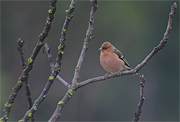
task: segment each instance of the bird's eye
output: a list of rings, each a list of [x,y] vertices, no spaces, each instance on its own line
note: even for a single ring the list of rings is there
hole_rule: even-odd
[[[104,50],[108,49],[104,47],[105,48],[101,48]]]

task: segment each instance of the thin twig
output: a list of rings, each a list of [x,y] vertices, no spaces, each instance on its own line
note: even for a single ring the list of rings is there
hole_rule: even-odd
[[[110,74],[105,77],[103,76],[92,78],[81,82],[77,84],[79,86],[77,87],[82,87],[88,84],[104,80],[115,77],[117,77],[125,75],[130,75],[135,74],[140,71],[142,67],[144,67],[151,58],[160,50],[164,47],[168,40],[168,36],[172,28],[171,29],[172,24],[172,20],[176,12],[177,5],[175,2],[171,7],[171,11],[169,15],[169,18],[166,30],[164,34],[163,39],[162,39],[157,47],[154,47],[154,48],[148,56],[139,64],[133,69],[132,70],[124,71],[120,72],[120,74]]]
[[[84,60],[85,54],[88,49],[88,44],[91,40],[92,39],[93,39],[92,35],[94,20],[95,13],[98,7],[97,4],[97,0],[90,0],[91,4],[92,4],[92,8],[90,14],[89,26],[86,33],[86,38],[85,36],[83,47],[78,61],[77,65],[75,69],[74,77],[72,81],[72,84],[76,84],[79,80],[80,75],[79,77],[80,70]]]
[[[52,56],[50,52],[51,50],[48,45],[49,44],[45,43],[45,49],[48,56],[49,62],[51,67],[51,71],[53,71],[54,67],[54,64],[52,60]],[[57,75],[57,77],[56,78],[60,81],[67,87],[69,87],[69,86],[68,82],[64,80],[61,76]]]
[[[27,64],[26,63],[24,54],[23,50],[23,46],[25,42],[25,41],[20,38],[17,40],[18,46],[18,50],[20,54],[21,59],[21,63],[22,69],[25,69]]]
[[[91,40],[92,36],[91,36],[93,28],[94,18],[95,13],[97,9],[97,0],[91,0],[91,7],[92,5],[90,15],[89,28],[87,30],[86,37],[84,41],[84,45],[82,50],[81,55],[79,59],[77,67],[76,66],[75,77],[74,75],[75,80],[73,80],[72,85],[70,85],[68,90],[62,100],[58,102],[58,104],[55,111],[51,117],[48,122],[54,122],[58,120],[61,115],[63,109],[66,104],[72,97],[75,93],[76,89],[77,91],[77,87],[76,83],[79,76],[80,67],[81,67],[85,54],[87,43]]]
[[[25,42],[26,41],[23,41],[20,37],[17,41],[18,45],[18,50],[20,54],[21,60],[21,64],[23,70],[24,68],[25,70],[26,66],[25,58],[23,50],[23,46]],[[30,86],[28,82],[28,75],[25,81],[25,83],[26,87],[25,85],[26,90],[26,94],[29,107],[28,106],[28,111],[32,106],[32,100]],[[34,116],[32,116],[31,119],[32,122],[36,121],[35,120]]]
[[[26,89],[26,94],[29,105],[28,110],[30,110],[33,104],[31,94],[30,86],[28,82],[28,76],[26,80],[25,79],[25,83],[26,87],[25,85]],[[34,122],[35,120],[35,118],[33,114],[31,117],[31,122]]]
[[[134,112],[134,117],[132,122],[138,122],[140,118],[140,116],[142,112],[142,107],[145,99],[144,94],[144,90],[145,80],[144,75],[141,75],[139,76],[140,80],[140,85],[139,83],[140,87],[140,98],[139,103],[138,103],[136,112]]]

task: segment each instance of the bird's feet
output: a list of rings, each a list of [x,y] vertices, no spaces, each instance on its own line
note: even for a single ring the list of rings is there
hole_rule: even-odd
[[[121,71],[119,71],[115,74],[119,76],[120,74],[121,76]]]
[[[106,80],[109,73],[107,72],[104,76],[104,77]]]

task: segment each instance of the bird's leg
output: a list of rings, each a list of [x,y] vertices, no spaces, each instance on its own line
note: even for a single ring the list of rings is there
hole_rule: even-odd
[[[107,72],[104,77],[104,78],[108,78],[107,77],[109,73],[110,72]]]
[[[119,71],[115,74],[120,75],[121,75],[121,71]]]

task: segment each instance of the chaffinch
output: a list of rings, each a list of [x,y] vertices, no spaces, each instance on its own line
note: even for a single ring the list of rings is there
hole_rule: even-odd
[[[119,50],[113,46],[110,42],[104,42],[99,49],[101,51],[100,56],[100,62],[103,68],[109,73],[117,73],[115,72],[120,73],[123,69],[126,70],[130,70],[133,68],[130,68],[130,66],[127,61]]]

